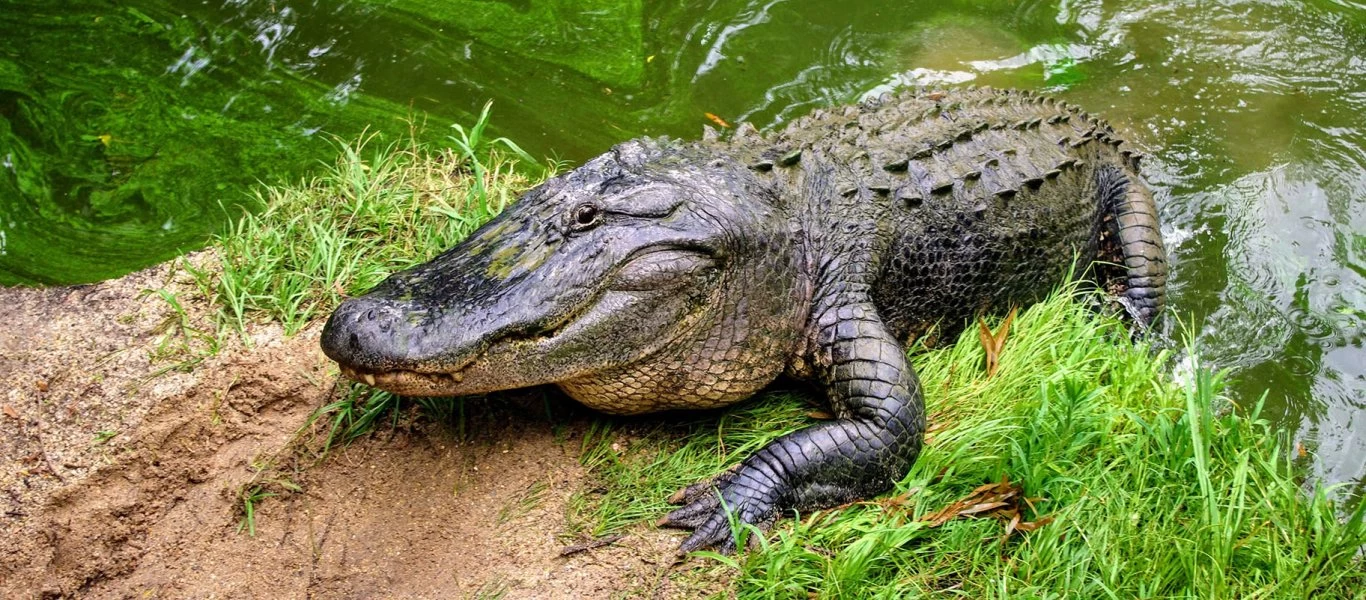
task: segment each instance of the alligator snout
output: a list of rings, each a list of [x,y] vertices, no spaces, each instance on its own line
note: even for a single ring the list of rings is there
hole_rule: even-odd
[[[408,321],[414,311],[397,305],[388,299],[371,294],[346,300],[330,317],[323,330],[321,344],[324,353],[345,369],[366,373],[380,372],[392,369],[406,360],[411,353],[407,343],[410,338],[404,330],[410,328]]]

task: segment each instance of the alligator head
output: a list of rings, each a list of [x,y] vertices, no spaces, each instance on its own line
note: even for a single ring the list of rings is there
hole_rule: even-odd
[[[632,413],[669,407],[630,402],[616,392],[604,400],[600,383],[657,376],[662,365],[700,372],[667,375],[674,380],[647,382],[662,392],[717,382],[707,371],[727,357],[707,355],[712,347],[731,354],[732,361],[748,365],[745,383],[726,396],[745,397],[778,375],[791,348],[800,311],[791,237],[772,203],[763,200],[747,170],[725,161],[690,159],[682,149],[647,140],[628,142],[570,172],[543,183],[458,245],[425,264],[394,275],[364,295],[347,300],[332,314],[322,334],[322,349],[352,378],[404,395],[464,395],[557,382],[587,404],[613,412]]]

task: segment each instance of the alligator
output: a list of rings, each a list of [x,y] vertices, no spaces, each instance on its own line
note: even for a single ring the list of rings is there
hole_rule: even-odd
[[[320,343],[346,376],[406,396],[457,396],[552,383],[586,406],[612,414],[721,407],[747,398],[784,374],[822,385],[834,418],[781,437],[717,477],[684,488],[670,500],[681,506],[662,519],[662,525],[691,529],[679,552],[711,547],[733,552],[732,518],[767,530],[780,515],[835,506],[888,491],[907,474],[921,450],[926,421],[920,386],[906,355],[910,340],[949,337],[977,316],[1039,301],[1072,272],[1108,290],[1140,333],[1164,306],[1167,265],[1152,194],[1139,177],[1138,160],[1106,122],[1064,102],[1026,91],[965,88],[903,92],[836,109],[820,110],[766,134],[745,123],[723,136],[709,130],[696,142],[651,137],[629,141],[534,188],[462,242],[421,266],[393,275],[369,292],[344,301],[326,323]]]

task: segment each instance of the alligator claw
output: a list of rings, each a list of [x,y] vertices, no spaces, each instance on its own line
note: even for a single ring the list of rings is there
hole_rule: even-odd
[[[746,477],[744,471],[730,471],[711,480],[687,486],[669,498],[669,502],[684,505],[660,519],[658,525],[694,530],[692,534],[680,545],[678,552],[682,554],[711,547],[724,554],[733,553],[736,549],[735,536],[731,527],[732,519],[741,524],[750,524],[765,532],[776,522],[779,507],[771,500],[774,490],[751,477]],[[750,545],[756,544],[758,540],[751,536]]]

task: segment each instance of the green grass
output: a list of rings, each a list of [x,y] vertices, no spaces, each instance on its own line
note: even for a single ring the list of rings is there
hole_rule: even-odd
[[[241,502],[241,515],[237,529],[238,533],[245,532],[251,537],[255,537],[256,529],[255,509],[257,505],[266,499],[277,495],[272,492],[267,492],[263,487],[253,486],[239,491],[239,498]]]
[[[973,329],[949,349],[914,352],[932,422],[925,453],[897,489],[875,500],[782,521],[770,536],[758,536],[760,549],[735,558],[703,553],[703,568],[728,570],[738,597],[1185,598],[1361,598],[1366,582],[1361,557],[1366,538],[1362,509],[1343,515],[1327,490],[1305,484],[1281,434],[1260,418],[1258,405],[1234,406],[1222,393],[1222,379],[1190,358],[1132,343],[1123,325],[1088,310],[1071,289],[1020,313],[1006,343],[996,377],[985,377],[983,351]],[[379,145],[373,137],[343,148],[338,164],[305,183],[262,191],[263,212],[242,218],[219,243],[222,275],[201,274],[201,280],[223,309],[224,321],[240,328],[253,320],[277,320],[291,333],[326,315],[344,296],[361,292],[394,271],[419,263],[461,239],[535,181],[513,170],[514,148],[484,138],[482,125],[457,130],[454,150],[425,149],[408,144]],[[570,499],[567,537],[594,536],[644,527],[669,510],[664,500],[677,489],[736,463],[779,435],[814,423],[812,400],[795,392],[771,392],[726,411],[631,419],[593,418],[578,443],[591,481]],[[359,384],[342,384],[310,424],[320,452],[400,421],[401,399]],[[955,518],[933,528],[924,519],[985,485],[1004,481],[1015,487],[1020,521],[1038,528],[1010,533],[999,518]],[[416,410],[465,434],[466,401],[423,400]],[[242,489],[243,528],[253,530],[255,504],[284,487],[262,477]],[[533,488],[505,511],[509,519],[540,500]]]

